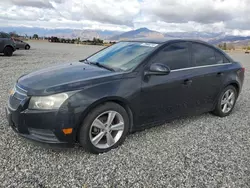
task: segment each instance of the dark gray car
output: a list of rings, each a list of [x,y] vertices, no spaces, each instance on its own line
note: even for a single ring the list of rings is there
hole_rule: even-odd
[[[0,53],[4,53],[5,56],[12,56],[14,51],[16,50],[16,46],[15,41],[11,38],[9,34],[2,32],[0,32]]]
[[[27,43],[19,39],[15,39],[16,47],[16,49],[22,49],[29,50],[30,49],[30,45]]]

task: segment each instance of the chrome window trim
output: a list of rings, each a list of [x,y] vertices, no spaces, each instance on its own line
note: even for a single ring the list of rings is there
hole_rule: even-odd
[[[180,71],[189,70],[195,69],[202,68],[212,67],[226,65],[231,64],[233,63],[223,63],[219,64],[209,65],[199,66],[191,67],[179,69],[171,70],[171,72],[176,72]]]

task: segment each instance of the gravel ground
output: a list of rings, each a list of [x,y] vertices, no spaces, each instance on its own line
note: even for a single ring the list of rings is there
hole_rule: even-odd
[[[235,59],[241,61],[246,68],[246,74],[244,88],[233,113],[229,117],[219,118],[209,114],[177,120],[173,122],[130,135],[122,146],[105,154],[95,155],[87,153],[80,147],[69,149],[58,150],[48,149],[31,143],[15,134],[7,125],[4,110],[7,99],[7,92],[13,85],[16,79],[22,74],[58,63],[73,61],[83,58],[102,47],[94,46],[79,46],[68,44],[31,43],[32,49],[28,51],[16,51],[12,58],[0,56],[0,142],[0,187],[126,187],[250,187],[250,113],[250,79],[249,75],[250,65],[250,55],[239,53],[231,54]]]

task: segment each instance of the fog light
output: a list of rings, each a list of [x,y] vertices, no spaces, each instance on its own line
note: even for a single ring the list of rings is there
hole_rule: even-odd
[[[71,128],[65,128],[67,129],[62,129],[62,130],[65,135],[70,134],[72,133],[73,129]]]

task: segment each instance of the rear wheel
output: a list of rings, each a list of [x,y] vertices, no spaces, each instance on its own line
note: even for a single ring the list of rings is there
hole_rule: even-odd
[[[234,86],[230,85],[223,90],[220,96],[215,109],[213,112],[216,115],[222,117],[228,116],[232,111],[235,105],[237,98],[238,94],[236,88]]]
[[[25,47],[25,50],[29,50],[30,48],[29,44],[28,46],[27,44]]]
[[[8,46],[4,48],[4,55],[7,56],[12,56],[13,54],[13,49],[10,47]]]
[[[88,151],[94,153],[101,153],[106,152],[118,146],[123,143],[128,132],[129,128],[129,119],[126,110],[122,107],[115,103],[109,102],[104,104],[97,107],[90,112],[84,120],[79,132],[79,141],[82,146]]]

